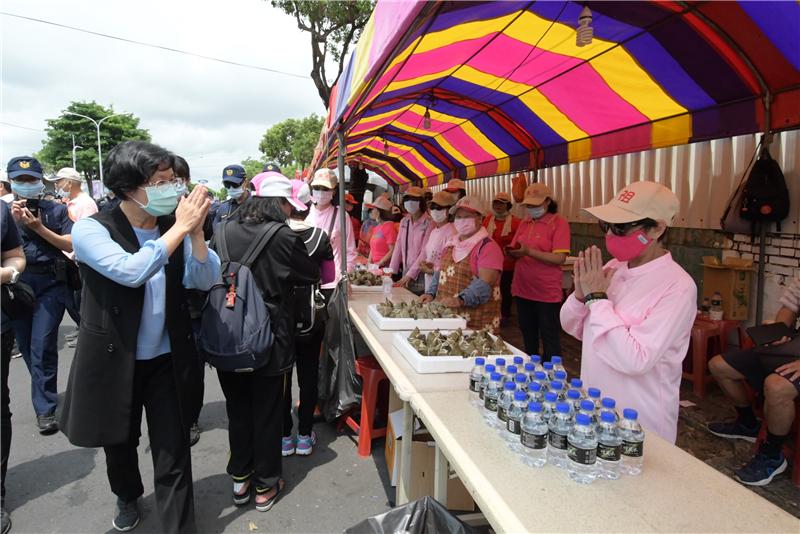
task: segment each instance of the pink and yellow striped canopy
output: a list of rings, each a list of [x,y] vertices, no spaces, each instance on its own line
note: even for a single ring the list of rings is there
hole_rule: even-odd
[[[796,2],[457,2],[379,1],[334,93],[316,165],[333,164],[337,153],[334,131],[342,127],[346,141],[346,161],[360,163],[393,182],[434,184],[455,177],[466,179],[765,130],[795,128],[800,124],[800,48],[796,31],[800,24],[800,5]],[[576,26],[584,4],[592,10],[594,39],[588,46],[576,46]],[[770,94],[769,119],[763,102]]]

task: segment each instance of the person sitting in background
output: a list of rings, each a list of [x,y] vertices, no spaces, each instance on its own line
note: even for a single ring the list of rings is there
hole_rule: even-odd
[[[511,196],[506,192],[499,192],[494,198],[492,204],[492,212],[484,219],[483,224],[489,234],[504,252],[512,241],[520,224],[520,220],[509,213],[512,207]],[[512,295],[511,288],[513,278],[516,259],[506,252],[504,261],[500,284],[502,300],[501,305],[501,327],[511,318]]]
[[[356,236],[360,236],[361,227],[362,225],[360,219],[353,214],[353,212],[358,203],[355,198],[351,193],[347,193],[345,197],[345,209],[349,215],[353,230],[353,234]]]
[[[393,273],[402,274],[401,278],[396,282],[395,286],[405,287],[418,296],[422,294],[425,288],[424,277],[419,265],[425,255],[424,249],[433,226],[432,222],[426,211],[426,206],[422,189],[418,187],[409,187],[404,194],[403,201],[407,214],[401,221],[397,242],[392,255],[390,266]]]
[[[575,265],[575,289],[561,308],[561,325],[567,333],[582,341],[581,377],[584,382],[601,389],[605,395],[616,399],[619,406],[637,409],[643,426],[671,443],[676,441],[682,364],[685,358],[696,313],[697,289],[694,281],[663,246],[667,231],[679,210],[679,200],[672,191],[660,184],[642,181],[633,183],[623,189],[608,204],[584,209],[599,219],[600,227],[605,234],[606,249],[615,257],[604,266],[600,249],[595,245],[580,253]]]
[[[433,223],[433,227],[424,248],[424,259],[419,262],[420,269],[425,275],[425,293],[429,293],[435,272],[440,270],[442,253],[447,242],[457,234],[452,222],[452,218],[448,213],[453,204],[453,195],[443,191],[438,191],[432,198],[429,204],[429,213]]]
[[[444,305],[453,308],[455,313],[465,318],[469,329],[485,329],[493,331],[499,328],[501,299],[499,285],[500,275],[502,271],[503,253],[498,244],[493,241],[481,223],[489,210],[480,198],[473,196],[466,196],[457,202],[449,212],[455,216],[454,225],[457,234],[446,243],[441,260],[440,270],[436,273],[428,291],[420,298],[420,302],[428,302],[434,299]]]
[[[766,485],[787,468],[787,461],[782,450],[795,419],[795,402],[800,392],[800,336],[790,339],[786,336],[771,346],[761,346],[750,349],[730,351],[723,355],[717,355],[709,361],[709,369],[716,380],[736,409],[737,417],[733,422],[711,422],[706,425],[710,432],[721,437],[756,442],[761,425],[755,415],[746,390],[745,383],[763,396],[767,430],[766,439],[746,465],[734,472],[735,478],[743,484],[758,486]],[[775,322],[783,323],[791,329],[795,330],[800,310],[800,273],[798,271],[788,285],[780,301],[781,307],[776,315]]]
[[[374,203],[365,205],[370,211],[370,218],[378,224],[371,230],[369,243],[370,249],[369,263],[374,265],[378,268],[388,267],[390,261],[397,241],[397,233],[395,224],[392,220],[392,205],[386,196],[380,196]]]

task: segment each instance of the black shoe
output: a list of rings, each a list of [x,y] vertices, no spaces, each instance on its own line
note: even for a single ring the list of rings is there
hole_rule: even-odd
[[[132,530],[139,524],[140,516],[137,502],[136,500],[129,503],[126,503],[117,498],[117,514],[112,523],[113,527],[118,531],[125,532]]]
[[[10,531],[12,527],[12,523],[10,517],[10,515],[3,505],[1,512],[1,518],[2,526],[0,532],[0,534],[6,534]]]
[[[759,422],[752,428],[744,426],[737,420],[732,422],[715,422],[707,423],[706,428],[713,434],[720,437],[731,439],[740,439],[751,442],[756,442],[760,428]]]
[[[735,478],[740,482],[747,485],[758,486],[763,486],[769,484],[773,478],[787,469],[787,461],[782,452],[777,456],[769,456],[759,451],[746,465],[735,471]]]
[[[37,424],[39,431],[41,435],[51,435],[58,432],[58,425],[54,414],[48,415],[37,415]]]
[[[198,442],[200,438],[201,430],[198,423],[194,423],[190,428],[190,446],[194,446]]]

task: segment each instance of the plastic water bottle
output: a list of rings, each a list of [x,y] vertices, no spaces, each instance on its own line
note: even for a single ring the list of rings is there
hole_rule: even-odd
[[[557,355],[552,355],[550,361],[553,365],[553,369],[554,373],[558,371],[562,371],[566,372],[565,366],[564,368],[563,363],[562,357]]]
[[[562,381],[554,380],[549,383],[549,391],[554,392],[557,396],[559,401],[564,400],[566,394],[564,390]]]
[[[559,370],[557,371],[554,370],[554,380],[556,380],[560,381],[565,384],[565,387],[567,384],[567,375],[566,371]]]
[[[616,410],[616,402],[613,398],[607,397],[603,397],[601,403],[601,413],[604,411],[608,411],[612,413],[615,417],[615,422],[619,422],[620,418],[618,413]]]
[[[544,393],[541,388],[541,384],[537,382],[531,382],[528,386],[528,396],[529,402],[538,402],[540,403],[544,401]]]
[[[578,413],[586,414],[589,419],[591,424],[594,425],[597,421],[594,403],[590,399],[585,399],[580,402],[580,408]]]
[[[635,476],[641,473],[643,462],[643,446],[645,435],[638,421],[638,412],[633,409],[627,408],[623,410],[623,420],[619,422],[620,435],[622,440],[621,461],[621,471],[626,474]]]
[[[506,373],[505,366],[506,368],[506,362],[505,358],[496,358],[495,363],[496,368],[496,372],[501,373],[499,374],[503,375]]]
[[[562,402],[556,403],[556,411],[550,417],[548,427],[548,461],[557,467],[562,468],[566,468],[567,462],[567,452],[568,446],[567,439],[573,425],[570,407],[568,403]]]
[[[580,409],[580,404],[582,400],[580,391],[576,389],[572,388],[567,391],[566,401],[571,403],[573,407],[573,410],[576,414]]]
[[[724,312],[723,314],[722,299],[722,295],[717,291],[711,296],[710,303],[710,318],[713,320],[719,321],[723,320]]]
[[[546,392],[544,396],[543,407],[543,413],[545,417],[548,422],[552,414],[555,413],[556,407],[557,402],[558,402],[556,393],[551,392]]]
[[[618,428],[615,414],[610,411],[603,411],[599,422],[596,427],[598,443],[597,453],[598,473],[598,477],[613,480],[618,479],[620,475],[620,463],[622,439]]]
[[[475,364],[470,372],[469,383],[469,389],[472,393],[479,394],[481,385],[481,380],[483,376],[484,372],[485,359],[481,357],[477,357],[475,360]]]
[[[513,383],[518,370],[517,366],[512,364],[507,366],[505,370],[505,373],[502,379],[502,383],[511,382]]]
[[[547,443],[549,430],[547,421],[542,412],[543,408],[541,403],[537,402],[530,402],[528,405],[528,412],[522,417],[520,441],[522,446],[523,462],[533,467],[543,467],[547,462]]]
[[[513,403],[514,395],[516,388],[514,382],[506,382],[500,395],[497,402],[497,415],[496,419],[492,420],[492,424],[499,429],[505,429],[508,419],[508,411]]]
[[[536,371],[534,374],[534,381],[539,383],[542,387],[543,391],[546,392],[549,387],[549,381],[545,372],[543,371]]]
[[[496,419],[498,400],[501,390],[501,375],[497,372],[493,372],[487,385],[486,386],[484,394],[484,406],[485,410],[484,415],[485,419],[491,424],[493,424],[493,420]]]
[[[382,287],[384,296],[390,296],[392,292],[393,282],[391,276],[391,269],[385,268],[383,270],[382,283]]]
[[[570,382],[570,386],[580,392],[582,398],[586,396],[586,394],[583,388],[583,383],[581,379],[577,378],[572,378]]]
[[[514,383],[517,391],[527,392],[529,382],[528,381],[528,376],[523,373],[516,373]]]
[[[531,382],[534,380],[535,376],[535,366],[532,362],[528,362],[524,364],[524,371],[528,376],[528,381]]]
[[[486,364],[484,368],[484,372],[482,377],[481,382],[479,393],[479,400],[476,404],[479,406],[483,406],[485,398],[485,391],[491,377],[491,374],[495,372],[496,369],[494,364]]]
[[[524,358],[520,356],[514,356],[513,359],[513,363],[520,369],[522,369],[524,364]]]
[[[508,415],[506,427],[507,432],[504,433],[504,437],[513,444],[519,444],[521,432],[521,421],[527,410],[528,402],[527,397],[527,393],[523,391],[515,391],[513,401],[508,411]]]
[[[535,371],[543,371],[544,369],[542,365],[542,360],[540,355],[536,354],[530,356],[532,364],[533,362],[535,366]]]
[[[568,435],[568,472],[571,479],[582,484],[591,484],[597,476],[596,457],[598,441],[589,416],[583,412],[576,415],[575,423]]]
[[[552,362],[544,362],[543,365],[544,371],[547,375],[548,380],[550,380],[550,381],[554,379],[554,371]]]
[[[595,405],[595,410],[599,410],[601,407],[601,390],[597,388],[590,387],[587,391],[588,397]]]

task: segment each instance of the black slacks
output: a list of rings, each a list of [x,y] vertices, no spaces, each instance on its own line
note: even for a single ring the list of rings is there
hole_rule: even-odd
[[[127,443],[105,447],[108,479],[113,493],[124,502],[130,502],[139,498],[144,491],[138,464],[137,448],[141,434],[141,422],[143,407],[146,413],[154,471],[154,481],[156,502],[163,533],[196,532],[194,512],[192,474],[188,430],[189,423],[182,417],[174,378],[172,356],[166,354],[153,359],[136,361],[135,368],[129,439]]]
[[[529,300],[516,296],[519,326],[523,336],[526,354],[540,354],[547,359],[554,355],[561,355],[560,332],[560,314],[561,303],[551,303]],[[543,345],[543,353],[539,351],[540,337]]]
[[[297,373],[300,401],[298,409],[298,435],[310,435],[313,424],[314,411],[318,398],[318,384],[320,353],[321,346],[325,331],[324,322],[315,328],[308,336],[297,336],[295,340],[295,348]],[[293,427],[293,421],[291,413],[292,401],[292,370],[287,373],[286,382],[286,390],[284,394],[283,425],[283,436],[290,437]]]

